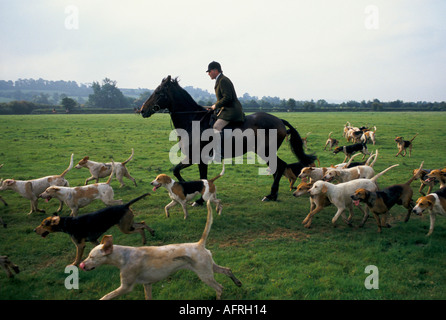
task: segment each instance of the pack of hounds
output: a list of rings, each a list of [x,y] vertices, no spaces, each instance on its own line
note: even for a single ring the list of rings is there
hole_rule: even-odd
[[[136,181],[125,166],[134,156],[134,149],[126,161],[105,163],[92,161],[87,155],[74,166],[72,153],[69,165],[61,174],[29,180],[1,179],[0,190],[12,190],[30,201],[31,208],[29,214],[45,211],[38,208],[38,199],[50,200],[54,198],[60,202],[56,213],[44,219],[34,230],[41,238],[55,232],[62,232],[69,235],[76,248],[75,260],[71,263],[88,272],[104,264],[116,265],[121,271],[121,284],[119,288],[105,295],[100,299],[111,299],[131,291],[136,283],[143,283],[146,299],[152,299],[152,285],[181,269],[193,270],[203,282],[215,289],[217,298],[220,299],[223,288],[214,278],[214,273],[226,274],[238,286],[242,285],[229,268],[217,265],[213,260],[211,252],[205,247],[212,223],[213,203],[219,216],[223,207],[217,196],[216,180],[224,175],[225,167],[223,161],[221,173],[214,178],[183,182],[177,181],[165,174],[157,175],[151,183],[154,192],[161,187],[165,188],[171,200],[164,208],[166,218],[170,216],[169,209],[179,203],[183,209],[184,219],[188,218],[187,202],[200,195],[207,203],[207,222],[202,236],[198,242],[152,246],[132,247],[113,244],[112,236],[103,234],[115,224],[125,234],[137,233],[141,235],[143,245],[146,244],[146,230],[153,236],[155,231],[143,221],[136,223],[130,206],[151,194],[145,193],[125,203],[120,199],[114,199],[114,191],[111,185],[112,177],[116,177],[122,188],[124,176],[136,186]],[[423,161],[418,168],[414,168],[406,182],[382,188],[378,186],[378,178],[399,164],[395,164],[376,174],[374,168],[379,155],[378,149],[370,154],[366,143],[376,144],[376,128],[354,127],[348,122],[344,127],[343,136],[351,144],[340,146],[340,142],[329,133],[323,150],[328,150],[336,154],[341,153],[345,156],[342,163],[325,167],[315,166],[305,167],[298,162],[287,165],[284,175],[288,180],[294,197],[309,196],[310,211],[302,222],[306,228],[310,228],[315,214],[332,205],[337,209],[332,219],[333,227],[340,215],[348,226],[352,224],[353,210],[355,206],[364,214],[360,226],[365,224],[371,212],[376,220],[379,232],[390,225],[387,221],[390,208],[399,204],[408,210],[404,222],[408,221],[412,213],[419,215],[429,212],[430,222],[428,237],[433,233],[437,213],[446,216],[446,168],[425,169]],[[73,167],[77,169],[87,168],[91,175],[82,186],[71,187],[65,177]],[[398,150],[395,157],[411,155],[416,134],[410,141],[400,136],[395,138]],[[10,278],[14,273],[19,273],[19,268],[6,256],[0,256],[0,264]],[[79,215],[79,209],[86,207],[95,200],[100,200],[107,206],[96,211]],[[414,202],[411,184],[415,179],[421,183],[418,191],[422,196]],[[95,245],[86,259],[81,261],[87,241]],[[71,210],[69,217],[60,216],[64,204]],[[302,140],[307,149],[308,133]],[[362,162],[352,161],[362,154]],[[431,192],[439,182],[440,188],[436,192]],[[6,229],[6,223],[0,218],[0,222]],[[102,178],[107,178],[106,182],[98,182]],[[7,202],[0,197],[6,207]],[[299,178],[301,183],[294,185]],[[427,194],[422,190],[427,187]],[[93,179],[95,184],[89,184]]]

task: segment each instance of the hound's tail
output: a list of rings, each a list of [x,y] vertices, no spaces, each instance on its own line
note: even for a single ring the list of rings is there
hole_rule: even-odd
[[[378,149],[376,149],[376,153],[373,155],[374,159],[372,163],[371,164],[366,164],[369,165],[371,167],[373,167],[375,163],[378,158]],[[368,163],[372,156],[367,160],[367,163]]]
[[[399,166],[399,164],[394,164],[396,165],[393,165],[388,168],[377,174],[373,177],[370,180],[376,184],[376,180],[385,173],[389,170],[397,166]]]
[[[409,141],[412,142],[419,133],[418,133]]]
[[[413,181],[414,180],[415,180],[418,174],[419,171],[420,173],[420,169],[421,171],[424,163],[424,161],[422,161],[422,163],[420,165],[419,169],[415,170],[414,174],[413,175],[406,183],[406,184],[410,185]]]
[[[71,154],[71,158],[70,163],[67,169],[64,171],[63,172],[63,173],[59,176],[64,177],[66,173],[70,171],[73,167],[73,160],[74,154]]]
[[[303,147],[303,143],[302,139],[297,131],[290,123],[283,119],[280,120],[289,128],[290,135],[291,137],[290,139],[290,143],[292,151],[295,155],[300,161],[303,165],[307,166],[311,164],[315,161],[317,157],[314,155],[309,155],[305,154]]]
[[[110,184],[111,181],[114,173],[115,165],[113,159],[111,160],[112,164],[112,170],[110,175],[107,181],[106,180],[106,184]]]
[[[354,158],[362,154],[363,153],[358,153],[356,154],[351,157],[350,158],[346,165],[345,164],[344,168],[349,168],[349,166],[352,162]],[[370,159],[373,155],[372,155],[368,158]]]
[[[225,169],[224,159],[223,161],[222,159],[222,170],[219,175],[218,175],[215,177],[211,179],[209,179],[209,181],[213,182],[219,178],[224,175]]]
[[[126,207],[128,207],[135,203],[136,202],[149,195],[150,195],[150,193],[146,193],[132,200],[125,204]]]
[[[130,161],[133,157],[134,153],[134,149],[132,147],[132,152],[129,158],[120,164],[124,165]]]
[[[210,232],[213,220],[213,217],[211,203],[209,199],[207,202],[207,208],[208,212],[207,216],[207,220],[204,231],[201,238],[198,242],[198,245],[205,247],[206,243],[206,241]]]

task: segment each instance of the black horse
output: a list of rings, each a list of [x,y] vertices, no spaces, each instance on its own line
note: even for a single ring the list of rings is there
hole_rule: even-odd
[[[269,154],[265,160],[270,167],[273,159],[277,168],[273,174],[274,180],[271,189],[271,193],[263,198],[263,201],[277,200],[279,183],[287,164],[277,156],[276,152],[289,132],[291,149],[303,166],[312,166],[317,156],[305,154],[302,140],[297,130],[286,121],[270,114],[262,112],[257,112],[246,116],[244,123],[231,123],[223,129],[240,129],[242,133],[249,131],[253,132],[256,140],[254,145],[249,145],[247,137],[243,135],[243,147],[237,154],[233,144],[231,157],[239,156],[249,151],[253,151],[261,157]],[[173,124],[176,129],[182,129],[191,136],[194,121],[199,122],[201,132],[206,129],[212,128],[211,121],[212,113],[207,109],[197,104],[193,99],[178,83],[177,79],[173,79],[169,76],[161,81],[161,83],[143,105],[139,111],[145,119],[163,108],[168,110]],[[188,146],[183,145],[181,149],[186,156],[186,160],[179,163],[173,170],[174,176],[180,181],[184,181],[180,174],[181,170],[194,164],[198,164],[201,179],[207,179],[208,164],[199,157],[199,161],[192,162],[194,150],[192,139],[188,139]],[[212,142],[206,141],[199,141],[199,147],[200,153],[206,145]],[[276,150],[269,150],[270,142],[276,146]],[[269,141],[269,136],[276,137],[276,141]],[[261,137],[259,132],[266,132]],[[260,145],[265,150],[259,150]],[[225,152],[222,156],[228,156]]]

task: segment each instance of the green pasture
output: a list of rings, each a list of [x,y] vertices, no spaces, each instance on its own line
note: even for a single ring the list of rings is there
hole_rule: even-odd
[[[433,236],[426,237],[429,226],[429,216],[413,216],[404,224],[405,209],[396,205],[391,211],[391,227],[378,234],[375,220],[371,217],[363,228],[358,227],[362,217],[356,208],[352,228],[339,219],[335,228],[330,224],[336,208],[327,207],[314,218],[312,228],[306,230],[301,223],[310,210],[308,197],[294,198],[289,190],[287,180],[282,178],[278,201],[265,203],[260,200],[271,191],[272,176],[258,175],[258,169],[264,164],[244,164],[227,165],[225,175],[216,182],[223,209],[222,216],[215,215],[207,246],[212,252],[216,263],[230,268],[243,284],[239,289],[225,275],[217,274],[216,278],[224,287],[222,299],[233,300],[356,299],[417,300],[446,298],[446,218],[438,216]],[[126,185],[120,189],[117,179],[112,181],[116,199],[130,200],[148,191],[152,194],[133,206],[137,221],[144,221],[156,231],[155,237],[147,233],[148,246],[197,241],[201,237],[206,221],[206,207],[189,207],[189,219],[185,220],[180,206],[172,207],[170,219],[164,216],[164,207],[170,200],[165,189],[151,190],[150,182],[160,173],[171,174],[173,165],[169,160],[169,151],[175,143],[168,138],[173,127],[167,114],[157,114],[148,119],[133,115],[45,115],[0,117],[0,165],[0,177],[26,180],[60,173],[68,166],[70,155],[74,153],[75,164],[87,154],[92,160],[106,162],[113,158],[115,162],[127,159],[134,147],[134,159],[126,165],[138,186],[125,179]],[[22,271],[11,279],[0,269],[0,299],[64,299],[87,300],[98,299],[119,286],[119,270],[111,266],[103,266],[89,272],[79,271],[79,289],[65,289],[65,267],[74,260],[75,247],[66,233],[54,233],[43,239],[32,230],[57,209],[59,201],[39,202],[39,206],[47,212],[29,215],[30,202],[13,191],[1,191],[0,195],[8,202],[7,208],[0,202],[0,216],[8,226],[0,229],[0,255],[7,255]],[[394,164],[400,164],[379,179],[380,186],[402,183],[409,179],[413,170],[424,160],[424,168],[440,168],[446,166],[446,147],[445,113],[357,113],[278,113],[279,117],[287,119],[304,137],[309,131],[307,152],[317,154],[322,167],[342,162],[344,155],[322,151],[329,132],[343,144],[347,144],[342,134],[344,124],[376,126],[377,144],[368,146],[371,151],[379,148],[379,158],[375,166],[376,173]],[[183,270],[154,285],[153,299],[215,299],[215,292],[190,271]],[[417,133],[411,158],[394,157],[398,150],[393,138],[398,135],[411,139]],[[108,233],[114,235],[115,244],[141,246],[140,234],[124,235],[114,226]],[[364,284],[369,274],[364,271],[369,264],[379,269],[379,289],[367,289]],[[89,175],[88,169],[73,169],[66,176],[72,186],[81,186]],[[287,142],[277,152],[287,163],[296,162]],[[143,286],[137,285],[133,291],[121,299],[144,299]],[[198,168],[194,166],[182,171],[186,180],[198,179]],[[103,208],[99,200],[80,210],[80,214]],[[221,172],[221,165],[214,164],[209,167],[209,178]],[[415,201],[419,196],[419,181],[412,183]],[[69,215],[69,210],[65,207],[62,215]],[[86,254],[93,246],[87,244]]]

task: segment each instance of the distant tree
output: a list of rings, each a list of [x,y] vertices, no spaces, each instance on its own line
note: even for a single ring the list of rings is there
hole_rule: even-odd
[[[35,95],[32,100],[32,102],[40,104],[50,104],[50,95],[46,93],[40,93],[39,95]]]
[[[404,104],[403,101],[399,100],[397,100],[395,101],[389,102],[388,104],[390,108],[396,108],[394,109],[401,108],[405,105]]]
[[[125,108],[130,106],[129,100],[125,98],[121,91],[116,86],[117,82],[109,79],[110,78],[105,78],[100,86],[99,82],[93,82],[92,86],[93,94],[90,94],[87,104],[92,107],[105,108]]]
[[[149,90],[148,90],[141,93],[140,94],[138,98],[133,101],[132,105],[137,108],[140,108],[145,101],[150,97],[153,91]]]
[[[286,105],[287,110],[292,111],[294,111],[296,108],[296,100],[291,98],[287,100]]]
[[[328,105],[327,101],[323,99],[319,99],[316,103],[316,107],[319,108],[324,108],[328,106]]]
[[[382,111],[383,109],[383,105],[378,99],[374,99],[371,106],[372,106],[372,110],[375,111]]]
[[[62,107],[67,111],[70,112],[77,106],[77,102],[74,100],[70,98],[66,97],[64,97],[61,102]]]
[[[313,100],[309,101],[305,101],[303,107],[305,111],[314,111],[315,107],[315,104]]]

